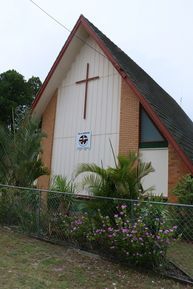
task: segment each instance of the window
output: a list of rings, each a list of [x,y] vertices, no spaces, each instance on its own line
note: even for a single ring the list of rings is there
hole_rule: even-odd
[[[140,127],[140,147],[143,148],[150,148],[163,147],[167,147],[168,145],[167,141],[165,139],[158,129],[156,127],[152,120],[149,117],[146,112],[142,109],[141,108]]]

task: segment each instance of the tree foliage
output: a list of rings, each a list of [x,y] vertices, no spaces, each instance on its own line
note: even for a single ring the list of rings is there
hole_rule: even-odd
[[[40,78],[32,76],[27,82],[21,74],[14,70],[9,70],[0,74],[0,123],[9,128],[13,128],[13,120],[15,112],[20,111],[23,115],[26,111],[28,107],[29,108],[37,92],[40,88],[41,84]]]
[[[39,156],[41,152],[41,140],[45,136],[41,131],[39,127],[39,122],[29,116],[26,116],[24,121],[21,122],[17,130],[10,130],[7,128],[0,125],[0,182],[11,185],[22,186],[32,186],[37,178],[42,175],[48,174],[48,170],[44,167],[40,157]]]
[[[177,184],[173,191],[173,194],[177,196],[180,203],[193,205],[193,177],[190,175],[185,175]]]
[[[40,88],[42,84],[41,79],[40,81],[39,77],[35,77],[33,76],[29,79],[28,79],[27,83],[29,87],[32,98],[33,99],[34,99],[36,95],[40,89]]]
[[[133,199],[137,199],[140,195],[145,193],[142,186],[141,182],[144,177],[150,173],[154,171],[150,163],[145,163],[141,161],[138,155],[131,151],[127,156],[123,156],[119,155],[117,158],[117,163],[115,160],[115,167],[103,168],[94,164],[82,164],[77,168],[76,176],[86,172],[82,184],[84,188],[88,188],[93,195],[97,195],[109,197],[117,197]],[[150,190],[151,188],[147,189]]]

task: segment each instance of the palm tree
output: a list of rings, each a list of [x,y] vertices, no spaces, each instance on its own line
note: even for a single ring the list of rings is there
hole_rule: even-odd
[[[19,125],[16,129],[12,131],[0,125],[0,182],[7,184],[19,186],[30,186],[34,185],[35,180],[42,175],[48,174],[48,170],[43,164],[40,158],[41,148],[41,143],[42,139],[46,135],[40,131],[39,122],[35,119],[27,115],[26,117]]]
[[[76,177],[83,173],[88,173],[84,177],[82,183],[83,188],[87,188],[92,195],[96,195],[110,197],[116,197],[132,199],[136,199],[146,192],[153,188],[149,188],[146,190],[143,189],[141,182],[144,177],[155,170],[152,167],[151,162],[147,163],[142,162],[137,154],[133,152],[129,152],[128,156],[123,156],[119,155],[117,158],[117,163],[115,160],[115,167],[109,167],[105,169],[95,164],[81,164],[78,168],[76,172]]]
[[[74,201],[75,185],[71,182],[73,181],[68,181],[66,177],[62,177],[61,175],[57,175],[53,177],[51,187],[50,186],[51,191],[48,194],[48,207],[51,209],[57,210],[57,209],[68,215],[71,208],[75,200]],[[55,191],[59,192],[60,193],[55,193]]]

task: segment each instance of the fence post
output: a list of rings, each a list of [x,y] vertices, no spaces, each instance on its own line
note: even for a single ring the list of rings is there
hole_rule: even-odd
[[[40,237],[40,217],[41,203],[41,192],[39,191],[37,192],[38,196],[37,206],[36,219],[37,232],[37,236]]]
[[[134,222],[134,208],[133,203],[134,202],[130,201],[130,206],[131,220],[132,225]]]

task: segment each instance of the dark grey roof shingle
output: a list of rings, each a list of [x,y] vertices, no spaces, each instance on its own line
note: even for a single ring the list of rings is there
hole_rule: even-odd
[[[193,123],[191,120],[172,97],[157,84],[150,76],[129,57],[118,47],[109,39],[96,27],[91,23],[88,19],[84,18],[88,23],[93,30],[103,42],[113,57],[127,75],[130,80],[134,83],[136,87],[139,91],[145,98],[159,117],[161,121],[165,126],[189,159],[193,162]]]

